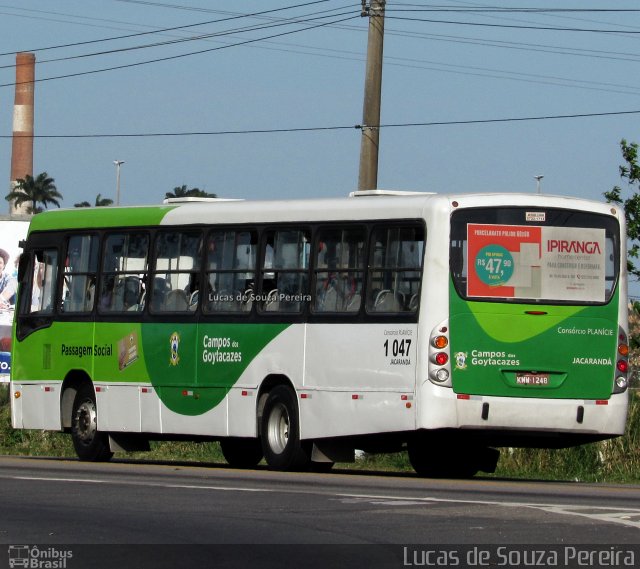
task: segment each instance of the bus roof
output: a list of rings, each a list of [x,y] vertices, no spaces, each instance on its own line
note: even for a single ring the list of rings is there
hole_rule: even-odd
[[[621,217],[622,211],[611,204],[569,197],[526,193],[441,194],[376,190],[372,192],[354,192],[349,197],[335,198],[254,201],[250,200],[180,201],[156,205],[83,208],[54,210],[35,215],[31,222],[30,231],[69,229],[177,225],[264,223],[271,222],[302,222],[386,219],[424,218],[428,209],[448,215],[456,207],[525,206],[536,208],[548,208],[579,209]]]

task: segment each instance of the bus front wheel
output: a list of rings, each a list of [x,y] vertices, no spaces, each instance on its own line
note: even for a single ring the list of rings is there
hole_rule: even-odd
[[[310,465],[310,456],[300,439],[298,408],[295,394],[288,386],[278,385],[269,392],[263,411],[261,423],[261,437],[263,451],[268,467],[273,470],[287,471],[304,470],[308,469]]]
[[[73,403],[71,432],[74,448],[80,460],[97,462],[109,460],[113,456],[108,443],[107,434],[97,431],[97,408],[94,390],[90,384],[85,383],[78,390]]]

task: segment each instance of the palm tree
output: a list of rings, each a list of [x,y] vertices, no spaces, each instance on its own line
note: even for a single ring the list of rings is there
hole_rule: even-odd
[[[167,192],[165,195],[165,199],[175,198],[190,197],[201,197],[214,198],[218,196],[214,193],[208,193],[204,191],[197,188],[188,189],[188,185],[182,185],[182,186],[174,188],[173,192]]]
[[[8,201],[13,202],[16,208],[25,203],[30,202],[31,206],[27,208],[28,213],[34,214],[42,212],[43,208],[37,205],[42,204],[46,209],[50,203],[60,207],[59,199],[64,197],[58,192],[53,179],[48,176],[47,172],[42,172],[35,178],[28,174],[23,178],[16,179],[16,185],[12,191],[4,198]]]
[[[98,194],[95,201],[95,207],[102,207],[109,206],[113,204],[113,200],[108,198],[102,198],[100,193]],[[91,207],[91,203],[85,201],[78,203],[74,204],[74,207],[78,208],[83,207]]]

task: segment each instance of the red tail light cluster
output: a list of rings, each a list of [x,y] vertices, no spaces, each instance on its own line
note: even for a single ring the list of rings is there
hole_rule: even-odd
[[[629,347],[626,332],[620,327],[618,337],[618,346],[617,351],[616,374],[613,389],[613,393],[622,393],[627,389],[628,385],[629,361],[628,362],[629,352]]]
[[[448,331],[448,324],[445,322],[433,330],[429,343],[429,379],[436,384],[451,387],[450,353]]]

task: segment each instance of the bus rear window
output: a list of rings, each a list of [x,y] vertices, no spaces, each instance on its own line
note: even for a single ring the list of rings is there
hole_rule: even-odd
[[[456,211],[452,216],[450,247],[450,268],[456,292],[463,298],[482,300],[579,304],[604,303],[610,299],[618,279],[620,262],[619,243],[619,226],[615,218],[594,213],[555,209],[509,208],[480,208]]]

